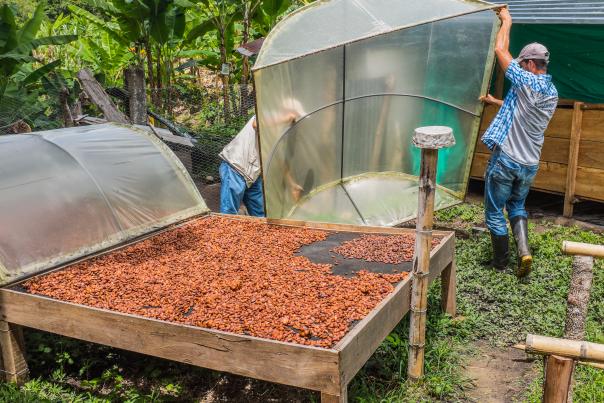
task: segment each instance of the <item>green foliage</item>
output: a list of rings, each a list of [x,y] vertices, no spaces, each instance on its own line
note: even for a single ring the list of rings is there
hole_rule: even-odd
[[[484,218],[484,211],[481,205],[467,203],[463,203],[435,212],[435,220],[443,222],[449,222],[453,224],[460,224],[462,223],[474,225],[481,223]]]
[[[13,10],[5,4],[0,10],[0,126],[6,126],[15,122],[19,117],[26,116],[33,123],[40,123],[40,119],[44,120],[44,113],[48,106],[41,99],[43,92],[40,86],[40,81],[59,66],[61,60],[55,60],[46,64],[40,62],[34,55],[34,51],[43,46],[68,44],[78,38],[74,35],[61,35],[37,37],[44,19],[44,9],[45,5],[41,2],[36,9],[32,17],[24,22],[21,27],[17,26]]]

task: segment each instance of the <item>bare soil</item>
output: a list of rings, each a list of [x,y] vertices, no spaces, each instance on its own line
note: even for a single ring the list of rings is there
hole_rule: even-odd
[[[475,344],[478,354],[470,360],[466,368],[466,375],[474,380],[475,388],[468,392],[469,401],[484,403],[492,403],[513,402],[519,400],[530,382],[536,376],[532,372],[532,360],[527,359],[524,352],[510,347],[503,349],[494,348],[483,342],[479,342]]]

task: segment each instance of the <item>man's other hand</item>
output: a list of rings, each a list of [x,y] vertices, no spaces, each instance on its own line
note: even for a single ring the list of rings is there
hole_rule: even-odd
[[[503,101],[498,99],[494,97],[490,94],[485,95],[487,96],[483,96],[479,97],[479,100],[488,104],[496,105],[501,106],[503,102]]]

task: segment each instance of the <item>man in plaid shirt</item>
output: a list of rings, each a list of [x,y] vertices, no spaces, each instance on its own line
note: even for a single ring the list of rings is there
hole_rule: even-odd
[[[498,12],[502,23],[496,39],[495,51],[498,62],[506,77],[511,83],[511,88],[504,100],[499,100],[490,95],[482,97],[482,101],[502,107],[483,136],[482,141],[492,152],[485,174],[485,222],[490,231],[493,249],[492,266],[498,270],[503,270],[507,267],[509,259],[509,239],[507,225],[503,210],[506,208],[518,250],[518,262],[516,273],[518,277],[526,276],[531,270],[532,258],[528,243],[527,213],[524,207],[526,198],[539,166],[539,161],[544,138],[544,132],[555,110],[558,99],[557,91],[547,70],[549,59],[549,52],[542,44],[532,43],[523,48],[518,58],[514,60],[509,51],[509,36],[512,20],[507,8],[503,8]]]

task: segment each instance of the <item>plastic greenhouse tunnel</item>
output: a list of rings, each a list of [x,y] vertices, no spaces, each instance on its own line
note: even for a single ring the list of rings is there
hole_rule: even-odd
[[[495,5],[481,1],[445,0],[402,1],[396,0],[333,0],[315,2],[291,14],[280,22],[267,37],[254,67],[261,154],[267,217],[369,225],[394,225],[416,216],[420,151],[411,144],[414,129],[421,126],[450,126],[457,140],[454,147],[439,151],[436,209],[444,208],[460,202],[465,196],[483,105],[477,98],[487,91],[494,62],[494,41],[498,26]]]
[[[153,134],[143,129],[112,124],[102,124],[24,134],[0,136],[0,284],[5,284],[116,245],[176,222],[208,211],[205,203],[187,172],[175,155]]]

